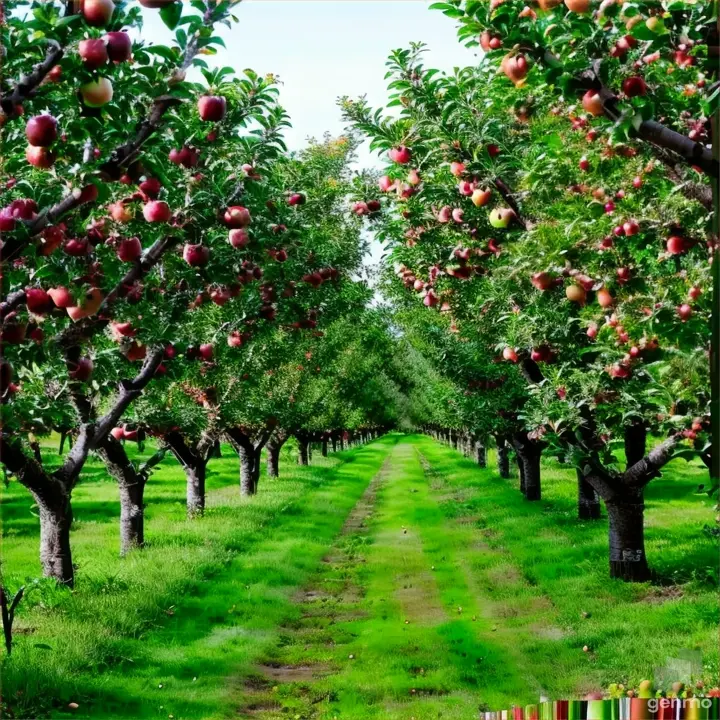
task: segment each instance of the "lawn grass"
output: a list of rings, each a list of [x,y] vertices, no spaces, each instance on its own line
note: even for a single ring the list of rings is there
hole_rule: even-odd
[[[314,467],[301,468],[284,455],[280,480],[261,479],[259,497],[243,501],[237,491],[237,460],[229,449],[210,465],[208,515],[193,523],[184,518],[184,477],[174,461],[166,461],[147,486],[147,549],[119,559],[117,489],[94,464],[74,495],[76,522],[72,538],[78,570],[74,594],[41,581],[20,607],[17,646],[2,668],[5,702],[17,717],[149,718],[204,719],[235,717],[416,720],[441,717],[447,720],[474,717],[478,710],[537,700],[538,696],[566,697],[620,682],[633,685],[688,649],[702,654],[706,682],[718,674],[716,569],[717,545],[701,528],[713,519],[712,502],[694,491],[707,475],[701,468],[678,461],[647,489],[647,551],[659,578],[657,585],[630,585],[607,578],[607,522],[575,520],[575,473],[550,460],[543,465],[543,501],[529,504],[520,497],[516,479],[500,480],[492,466],[484,471],[451,449],[422,436],[389,435],[365,447],[314,460]],[[4,580],[12,587],[38,574],[37,524],[27,492],[12,482],[2,496]]]

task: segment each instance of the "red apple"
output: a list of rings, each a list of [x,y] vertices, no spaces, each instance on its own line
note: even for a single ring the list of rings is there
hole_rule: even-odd
[[[64,252],[70,256],[77,257],[87,255],[90,250],[90,247],[87,238],[73,238],[67,240],[63,248]]]
[[[90,379],[94,367],[91,359],[87,357],[82,357],[75,363],[68,363],[69,377],[74,380],[80,382],[85,382]]]
[[[288,199],[288,205],[293,206],[301,205],[305,204],[306,200],[305,195],[301,193],[292,193]]]
[[[677,314],[684,323],[692,316],[693,311],[691,306],[687,304],[683,304],[677,308]]]
[[[64,287],[61,286],[49,289],[47,292],[57,308],[65,309],[74,306],[75,301],[69,290]]]
[[[603,103],[599,93],[595,90],[589,90],[583,95],[582,102],[583,109],[588,113],[594,116],[600,116],[604,114]]]
[[[113,97],[113,87],[111,81],[106,78],[99,78],[98,80],[88,82],[81,86],[80,91],[84,102],[88,107],[97,108],[109,103]]]
[[[588,328],[586,332],[587,336],[591,339],[595,339],[598,333],[598,329],[596,324],[591,324]]]
[[[240,206],[231,206],[226,211],[223,218],[226,226],[230,228],[244,228],[251,224],[251,216],[247,208]]]
[[[123,224],[130,222],[133,218],[133,214],[130,208],[120,201],[108,205],[108,211],[111,218],[116,222]]]
[[[688,293],[688,297],[692,300],[697,300],[702,294],[701,288],[697,286],[692,286]]]
[[[505,347],[502,354],[504,359],[514,363],[518,362],[518,357],[517,353],[513,348],[509,347]]]
[[[123,262],[134,262],[140,259],[142,252],[142,246],[138,237],[133,237],[131,238],[122,238],[118,244],[116,251],[117,257]]]
[[[632,76],[625,79],[622,84],[622,92],[628,97],[633,97],[645,95],[647,92],[647,86],[643,78],[639,76]]]
[[[492,194],[491,190],[478,188],[473,191],[471,198],[472,203],[477,207],[481,207],[486,205],[489,201]]]
[[[53,303],[51,297],[43,288],[31,287],[25,289],[26,302],[26,306],[29,312],[38,315],[43,315],[52,309]]]
[[[83,61],[84,66],[89,70],[94,70],[100,68],[108,62],[109,57],[106,43],[104,39],[95,38],[91,38],[80,41],[78,48],[78,52]]]
[[[115,427],[110,431],[110,435],[116,440],[119,441],[123,439],[124,433],[124,429],[121,427]]]
[[[610,291],[605,288],[601,288],[601,289],[597,291],[597,299],[598,303],[601,307],[606,308],[611,307],[614,303],[614,299]]]
[[[381,204],[379,200],[373,200],[368,200],[367,203],[368,208],[371,213],[375,213],[381,211]]]
[[[200,117],[203,121],[212,122],[219,122],[225,117],[226,111],[226,98],[221,96],[206,95],[199,99],[197,104]]]
[[[140,183],[139,188],[145,195],[151,199],[156,199],[161,191],[162,187],[161,181],[153,177],[149,177]]]
[[[143,215],[146,221],[150,223],[164,223],[169,221],[172,214],[168,205],[168,204],[162,201],[152,200],[143,207]]]
[[[586,300],[586,290],[582,286],[573,283],[566,287],[566,295],[567,299],[573,302],[583,305]]]
[[[206,265],[209,259],[210,253],[209,248],[201,244],[185,244],[183,251],[183,258],[188,265],[195,267],[200,267]]]
[[[554,286],[555,282],[554,276],[547,272],[540,272],[532,274],[531,281],[532,285],[537,289],[541,291],[546,291]]]
[[[641,176],[635,176],[632,182],[633,188],[637,189],[641,188],[643,184],[643,181]]]
[[[25,155],[28,163],[39,169],[48,169],[53,166],[55,159],[55,153],[45,147],[36,147],[32,145],[28,145]]]
[[[51,115],[47,114],[43,114],[32,117],[28,121],[25,128],[26,137],[30,145],[38,147],[46,147],[52,144],[57,138],[58,131],[57,120]]]
[[[585,172],[586,172],[590,170],[590,165],[589,161],[586,156],[584,156],[580,159],[579,164],[579,169]]]
[[[199,353],[202,360],[208,362],[212,360],[214,353],[214,347],[211,343],[207,343],[199,345]]]
[[[129,61],[132,54],[132,44],[130,36],[127,32],[120,32],[114,31],[106,33],[105,38],[107,45],[107,53],[110,60],[117,63]]]
[[[616,272],[617,279],[619,284],[624,284],[629,281],[631,273],[629,267],[619,267]]]
[[[517,86],[521,86],[528,74],[529,70],[529,65],[524,55],[520,54],[508,54],[503,59],[500,66],[501,71]]]
[[[134,337],[137,333],[130,322],[113,322],[110,323],[111,334],[116,338]]]
[[[379,187],[382,192],[387,192],[392,189],[395,183],[389,176],[386,175],[379,177],[378,184]]]
[[[569,11],[581,14],[588,13],[590,9],[590,0],[564,0],[565,4]]]
[[[671,236],[666,243],[666,247],[668,252],[675,255],[683,253],[686,249],[686,243],[683,237],[677,236]]]
[[[636,221],[632,220],[624,223],[623,225],[623,229],[625,236],[630,237],[636,235],[640,229],[639,225]]]
[[[212,290],[210,294],[210,298],[213,303],[219,306],[222,306],[229,302],[232,297],[230,290],[226,287],[220,287]]]
[[[450,171],[452,175],[459,178],[464,174],[465,170],[465,165],[460,162],[452,162],[450,165]]]
[[[421,183],[421,177],[419,173],[416,169],[412,169],[408,174],[408,182],[411,186],[415,187]]]
[[[426,293],[423,299],[423,304],[427,307],[433,307],[437,305],[439,301],[439,298],[433,289],[429,289]]]
[[[410,149],[403,145],[392,148],[389,152],[389,156],[392,161],[401,164],[406,164],[410,162],[411,157],[411,153]]]
[[[92,26],[101,27],[105,26],[109,23],[114,11],[115,7],[113,0],[81,0],[81,11],[84,18],[87,23]]]

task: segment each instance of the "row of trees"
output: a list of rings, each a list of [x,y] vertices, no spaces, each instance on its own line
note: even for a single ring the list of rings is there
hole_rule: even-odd
[[[234,23],[237,0],[193,0],[189,2],[86,0],[79,2],[10,0],[0,3],[4,81],[0,89],[2,278],[1,455],[6,473],[32,493],[40,515],[40,553],[44,574],[72,587],[75,580],[71,550],[72,496],[89,456],[98,456],[118,483],[121,507],[120,532],[122,553],[144,544],[144,488],[154,468],[171,452],[187,475],[187,511],[194,518],[204,514],[206,469],[220,441],[230,442],[239,455],[241,494],[257,493],[262,448],[268,447],[268,475],[278,475],[278,451],[291,434],[298,438],[301,462],[307,462],[307,445],[374,433],[396,422],[399,392],[396,380],[384,371],[394,343],[381,312],[366,309],[371,291],[357,276],[365,249],[360,220],[347,206],[356,140],[351,136],[314,142],[301,153],[287,153],[281,133],[288,124],[273,77],[226,67],[211,70],[205,59],[223,45],[216,28]],[[170,45],[146,42],[142,35],[142,7],[158,12],[174,36]],[[125,444],[151,435],[156,452],[144,462],[135,461]],[[41,452],[40,440],[56,431],[62,438],[58,457]]]
[[[394,52],[388,61],[391,114],[370,108],[365,100],[341,100],[345,118],[379,150],[388,152],[389,166],[379,180],[358,185],[359,202],[381,198],[388,210],[372,222],[389,248],[386,290],[403,307],[398,320],[412,344],[445,379],[427,393],[447,394],[445,403],[429,402],[424,424],[437,432],[459,431],[483,441],[493,434],[501,453],[510,444],[517,453],[523,491],[528,500],[541,499],[540,454],[553,454],[577,467],[579,517],[599,518],[601,498],[609,516],[610,576],[636,581],[650,578],[643,537],[643,490],[674,457],[700,458],[712,469],[713,491],[718,487],[718,454],[711,441],[710,333],[714,296],[712,273],[720,265],[711,187],[718,185],[718,159],[712,156],[710,119],[718,106],[716,3],[590,1],[451,0],[434,6],[459,22],[461,39],[484,50],[479,65],[444,74],[424,66],[422,45]],[[717,406],[712,430],[718,442]]]

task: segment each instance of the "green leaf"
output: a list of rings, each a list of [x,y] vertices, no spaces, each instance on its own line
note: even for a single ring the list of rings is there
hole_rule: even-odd
[[[177,26],[182,15],[182,3],[172,3],[165,6],[160,10],[160,16],[164,23],[170,30],[174,30]]]

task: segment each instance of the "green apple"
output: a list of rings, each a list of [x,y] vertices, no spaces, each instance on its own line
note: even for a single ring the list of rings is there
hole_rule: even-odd
[[[509,226],[515,216],[515,214],[513,210],[509,208],[498,208],[491,211],[489,217],[489,221],[492,227],[498,229],[504,229]]]

